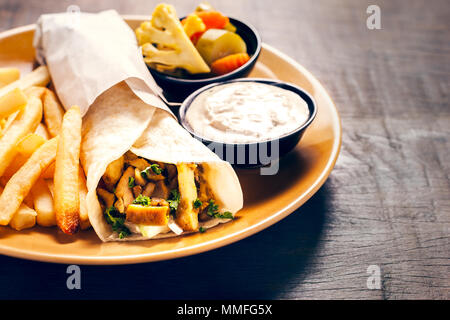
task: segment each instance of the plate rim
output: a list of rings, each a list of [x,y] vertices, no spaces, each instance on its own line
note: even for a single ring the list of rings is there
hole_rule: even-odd
[[[82,257],[73,255],[58,255],[31,251],[18,248],[4,247],[0,242],[0,254],[16,258],[44,262],[62,264],[97,265],[120,265],[145,263],[170,260],[183,257],[190,256],[220,248],[234,243],[251,236],[273,225],[289,215],[299,208],[311,198],[323,185],[333,170],[339,155],[342,143],[342,123],[339,113],[335,104],[327,90],[319,80],[310,72],[295,60],[279,50],[263,42],[262,49],[286,61],[298,70],[317,86],[322,88],[325,94],[324,97],[331,104],[337,125],[336,135],[334,139],[333,148],[325,166],[320,175],[308,188],[306,191],[299,195],[287,206],[275,212],[268,217],[257,223],[223,237],[187,247],[167,250],[162,253],[158,252],[154,253],[129,255],[125,256],[86,256]],[[9,37],[34,30],[37,24],[29,24],[0,32],[0,40]],[[141,15],[121,15],[126,20],[140,21],[149,17]]]

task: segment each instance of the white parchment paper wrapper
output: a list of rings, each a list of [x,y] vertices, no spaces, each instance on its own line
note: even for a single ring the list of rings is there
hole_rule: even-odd
[[[79,105],[83,115],[82,141],[80,159],[87,176],[87,200],[89,219],[95,231],[102,241],[119,241],[140,240],[147,239],[138,233],[121,240],[105,221],[96,193],[97,187],[109,163],[117,159],[129,150],[146,159],[175,164],[182,162],[204,163],[205,177],[222,211],[229,211],[235,213],[243,207],[243,196],[240,184],[236,174],[229,163],[223,161],[199,141],[195,139],[177,123],[176,118],[158,96],[161,91],[150,74],[143,60],[133,32],[115,11],[106,11],[96,14],[82,13],[78,14],[68,13],[44,15],[39,18],[34,41],[39,61],[48,65],[57,94],[67,110],[73,105]],[[152,237],[156,238],[173,237],[175,233],[160,228]],[[208,228],[230,220],[214,219],[199,225]]]
[[[151,76],[143,60],[133,31],[116,11],[110,10],[98,13],[63,13],[42,15],[38,20],[34,40],[38,61],[42,64],[47,64],[59,98],[66,109],[78,104],[83,115],[87,113],[88,109],[101,94],[118,83],[125,81],[135,94],[147,104],[171,112],[158,96],[162,91]]]

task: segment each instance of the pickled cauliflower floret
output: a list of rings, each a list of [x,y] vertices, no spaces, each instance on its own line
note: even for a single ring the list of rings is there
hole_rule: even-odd
[[[179,20],[174,7],[167,4],[160,4],[155,8],[150,21],[144,22],[135,32],[139,45],[142,46],[142,52],[144,57],[144,61],[150,66],[160,70],[173,70],[177,68],[182,68],[193,74],[210,72],[210,68],[205,62],[192,43]]]

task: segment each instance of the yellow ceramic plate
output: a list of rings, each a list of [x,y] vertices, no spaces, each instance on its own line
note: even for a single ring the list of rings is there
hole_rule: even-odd
[[[275,49],[264,44],[261,55],[251,77],[262,77],[278,79],[296,84],[308,91],[315,99],[318,106],[318,112],[316,118],[296,148],[281,160],[279,173],[274,176],[261,176],[258,169],[237,171],[244,192],[244,208],[239,212],[235,221],[221,225],[206,232],[171,239],[121,243],[102,243],[93,230],[82,232],[74,236],[66,236],[55,228],[36,227],[22,232],[17,232],[7,227],[0,227],[0,254],[34,260],[70,264],[128,264],[170,259],[199,253],[217,248],[245,238],[262,230],[277,222],[297,209],[304,203],[321,187],[334,167],[340,149],[341,137],[341,129],[339,115],[331,99],[321,84],[305,68]],[[25,73],[33,69],[34,51],[32,44],[34,26],[31,25],[0,33],[0,67],[9,66],[16,66]],[[135,28],[143,18],[134,16],[126,18],[131,27]]]

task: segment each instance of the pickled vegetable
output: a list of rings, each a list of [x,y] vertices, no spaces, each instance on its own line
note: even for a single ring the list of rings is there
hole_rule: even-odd
[[[187,36],[191,38],[192,35],[196,33],[202,33],[206,30],[206,26],[200,17],[199,18],[196,14],[192,14],[180,22],[182,23],[185,32],[186,32]]]
[[[208,65],[217,60],[230,55],[238,53],[246,53],[247,49],[246,45],[242,38],[237,34],[226,30],[216,29],[209,29],[198,39],[196,47],[198,51]]]
[[[135,31],[139,45],[142,46],[142,52],[144,56],[144,60],[149,66],[157,69],[170,70],[174,70],[177,68],[182,68],[193,74],[210,72],[210,69],[199,54],[191,42],[178,18],[174,7],[166,4],[160,4],[155,9],[150,20],[143,23]]]
[[[234,34],[237,30],[237,28],[230,22],[229,22],[225,25],[224,29],[228,31],[234,32]]]
[[[226,74],[233,71],[237,69],[249,61],[250,59],[249,55],[246,53],[240,53],[236,54],[233,54],[217,60],[212,63],[211,68],[214,74],[221,75]]]
[[[202,20],[206,27],[206,29],[223,29],[229,22],[229,18],[221,14],[220,12],[216,11],[207,11],[205,12],[198,12],[194,15],[196,15]]]

